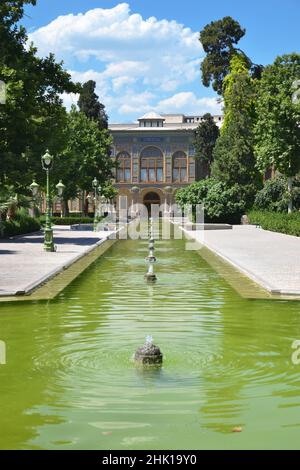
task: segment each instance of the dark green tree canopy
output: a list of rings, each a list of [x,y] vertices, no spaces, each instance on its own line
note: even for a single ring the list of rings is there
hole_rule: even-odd
[[[220,20],[214,21],[204,27],[204,28],[200,33],[200,41],[206,54],[207,54],[201,65],[203,84],[208,87],[212,84],[213,89],[222,95],[222,87],[225,76],[229,73],[230,63],[232,56],[236,54],[238,50],[234,47],[245,34],[245,29],[242,28],[239,23],[229,16],[227,16]]]
[[[77,110],[73,105],[67,117],[65,133],[66,134],[64,150],[57,158],[53,171],[57,179],[62,178],[66,186],[65,195],[66,200],[77,196],[79,190],[92,190],[92,181],[96,176],[100,184],[104,185],[112,176],[113,161],[110,157],[110,152],[112,140],[108,130],[104,129],[100,132],[96,122],[87,118],[84,113]]]
[[[62,106],[61,93],[80,92],[80,87],[72,82],[70,76],[63,68],[62,63],[57,63],[52,53],[47,58],[39,58],[36,54],[36,49],[32,46],[27,47],[27,37],[26,30],[18,23],[24,12],[24,4],[29,3],[34,5],[36,1],[5,1],[0,4],[0,78],[6,85],[6,103],[0,105],[0,179],[8,184],[15,184],[16,188],[21,190],[27,187],[33,175],[41,171],[40,157],[48,146],[52,154],[58,152],[63,147],[63,131],[66,120],[66,109]]]
[[[7,29],[13,26],[17,29],[16,23],[23,17],[24,13],[24,6],[27,4],[36,5],[36,0],[2,0],[0,6],[0,14],[1,22]]]
[[[194,141],[195,153],[196,158],[207,163],[211,166],[213,159],[213,150],[215,146],[217,140],[219,136],[219,129],[210,113],[206,113],[203,117],[198,127],[195,131],[195,137]]]
[[[105,110],[105,106],[99,101],[99,96],[95,93],[96,83],[93,79],[83,84],[79,99],[78,104],[80,111],[84,113],[90,120],[93,120],[98,123],[99,130],[108,128],[108,117]]]
[[[243,51],[235,46],[245,34],[246,30],[235,20],[231,16],[227,16],[222,19],[212,22],[204,27],[200,34],[200,41],[206,54],[206,56],[202,62],[201,67],[203,84],[207,87],[211,85],[218,94],[222,95],[223,91],[223,81],[230,71],[230,62],[233,56],[239,54],[243,56],[247,61],[253,77],[259,78],[262,70],[262,66],[253,64]]]

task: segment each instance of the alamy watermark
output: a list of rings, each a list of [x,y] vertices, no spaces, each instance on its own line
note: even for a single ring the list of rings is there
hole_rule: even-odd
[[[165,240],[173,239],[177,240],[186,239],[186,250],[200,250],[204,241],[205,227],[204,221],[205,217],[204,206],[199,204],[194,206],[188,205],[183,208],[176,204],[169,206],[165,204],[153,204],[149,207],[143,204],[131,204],[129,207],[127,196],[119,196],[118,212],[113,205],[106,205],[105,211],[108,215],[99,222],[97,226],[97,231],[110,230],[114,232],[109,238],[117,238],[123,240],[129,239],[134,240],[140,239],[145,240],[149,238],[150,225],[154,227],[154,238]],[[162,221],[166,223],[159,223]]]
[[[294,365],[299,365],[300,363],[300,340],[295,340],[292,344],[291,348],[295,351],[292,353],[291,360]]]
[[[0,340],[0,366],[6,364],[6,344],[5,342]]]
[[[6,102],[6,95],[7,97],[6,90],[6,84],[2,81],[0,79],[0,104],[5,104]]]

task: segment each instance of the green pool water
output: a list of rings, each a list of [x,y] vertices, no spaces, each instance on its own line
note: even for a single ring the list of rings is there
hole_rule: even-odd
[[[298,302],[242,299],[195,251],[185,251],[185,242],[180,240],[159,240],[156,244],[158,282],[154,286],[145,284],[143,277],[146,270],[147,241],[118,241],[53,301],[0,304],[0,340],[5,341],[7,350],[7,365],[0,365],[0,449],[180,449],[299,448],[300,416],[300,365],[292,365],[292,342],[300,337],[300,311]],[[156,343],[162,348],[165,358],[162,370],[142,370],[135,367],[131,357],[149,333]],[[242,426],[243,432],[231,432],[234,426]]]

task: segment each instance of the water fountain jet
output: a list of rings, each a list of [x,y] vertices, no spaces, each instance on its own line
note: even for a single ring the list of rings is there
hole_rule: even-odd
[[[148,263],[148,271],[145,275],[144,277],[147,282],[154,282],[158,279],[157,278],[154,272],[154,268],[153,263],[157,262],[156,261],[156,258],[154,254],[154,239],[153,230],[152,219],[150,219],[150,229],[149,250],[149,254],[146,260]]]

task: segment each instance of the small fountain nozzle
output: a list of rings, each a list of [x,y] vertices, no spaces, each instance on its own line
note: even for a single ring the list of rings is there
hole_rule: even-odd
[[[153,341],[152,336],[147,336],[145,344],[142,347],[138,348],[135,354],[134,359],[136,363],[144,365],[161,365],[163,361],[163,355],[161,352],[159,347],[153,344]]]

